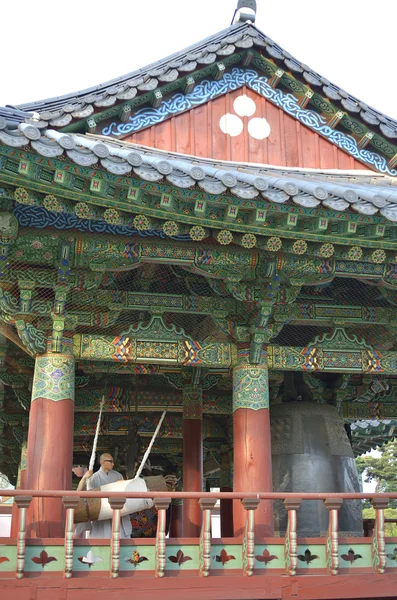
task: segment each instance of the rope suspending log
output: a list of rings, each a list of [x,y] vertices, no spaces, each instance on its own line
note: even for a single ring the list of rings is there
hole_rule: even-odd
[[[135,479],[139,478],[140,475],[149,456],[152,447],[159,431],[166,414],[166,409],[162,414],[162,415],[157,426],[150,443],[144,455],[140,465],[134,478]]]
[[[97,422],[96,429],[91,456],[88,469],[93,471],[94,465],[98,439],[101,421],[101,418],[104,405],[105,401],[105,397],[103,394],[102,399],[100,405],[100,409]]]

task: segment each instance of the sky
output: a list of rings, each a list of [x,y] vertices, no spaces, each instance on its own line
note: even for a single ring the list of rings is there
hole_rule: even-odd
[[[21,0],[17,3],[9,2],[2,4],[0,16],[2,24],[1,38],[2,56],[0,63],[0,105],[15,105],[78,91],[125,74],[165,57],[228,27],[237,4],[237,0],[162,0],[114,0],[110,2],[86,0],[35,0]],[[331,4],[313,0],[302,2],[295,0],[258,0],[256,26],[292,55],[337,85],[378,110],[397,119],[397,84],[393,72],[395,65],[394,25],[397,21],[397,0],[360,1],[356,0],[335,0]]]

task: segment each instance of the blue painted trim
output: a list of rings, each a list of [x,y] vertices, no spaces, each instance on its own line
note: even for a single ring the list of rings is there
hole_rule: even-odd
[[[131,227],[119,225],[110,225],[102,220],[95,220],[81,219],[71,213],[57,213],[48,211],[42,207],[17,204],[12,212],[16,217],[20,226],[42,229],[49,227],[53,227],[59,230],[67,230],[74,229],[84,233],[105,233],[109,234],[130,236],[137,235],[144,238],[153,237],[151,238],[168,239],[162,230],[140,231]],[[169,239],[180,241],[191,241],[191,237],[187,234],[170,237]]]
[[[326,120],[317,113],[311,110],[301,108],[292,94],[286,94],[278,89],[273,89],[268,83],[268,77],[259,75],[256,70],[246,70],[236,67],[224,75],[222,79],[215,81],[205,80],[198,84],[191,93],[185,95],[181,93],[176,94],[169,99],[162,102],[158,108],[143,108],[139,110],[125,123],[114,121],[102,129],[101,134],[105,136],[119,136],[137,132],[144,128],[161,123],[169,117],[191,109],[228,92],[236,90],[246,85],[306,126],[318,133],[355,158],[373,167],[379,172],[393,176],[397,176],[397,170],[388,168],[386,159],[377,153],[364,149],[359,148],[354,138],[340,131],[335,130],[328,126]]]

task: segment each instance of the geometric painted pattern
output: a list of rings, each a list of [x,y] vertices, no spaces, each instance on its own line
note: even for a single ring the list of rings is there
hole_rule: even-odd
[[[52,354],[47,354],[37,357],[35,366],[32,395],[32,401],[38,398],[45,398],[56,402],[67,399],[72,399],[74,402],[74,394],[75,388],[74,384],[75,374],[75,364],[72,355]]]

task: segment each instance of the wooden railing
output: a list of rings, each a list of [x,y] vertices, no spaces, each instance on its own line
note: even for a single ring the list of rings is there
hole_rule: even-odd
[[[331,493],[250,493],[228,492],[207,493],[203,492],[135,492],[121,495],[117,492],[85,491],[78,492],[23,490],[3,490],[3,496],[14,496],[19,512],[19,532],[16,540],[1,538],[0,543],[0,579],[13,573],[19,579],[36,569],[41,573],[53,562],[49,570],[61,572],[68,580],[84,567],[97,571],[106,572],[114,579],[118,578],[120,570],[126,571],[133,566],[135,574],[141,570],[152,571],[156,577],[164,577],[169,569],[189,570],[207,578],[214,569],[237,570],[248,577],[261,569],[263,573],[271,571],[292,576],[309,571],[325,572],[331,575],[351,573],[352,569],[371,569],[382,576],[386,569],[397,569],[397,538],[385,538],[385,510],[390,499],[397,499],[397,494]],[[61,498],[66,510],[65,536],[63,540],[26,540],[26,513],[33,498]],[[80,498],[104,498],[108,498],[113,512],[111,540],[75,540],[73,534],[75,508]],[[152,498],[158,511],[156,538],[152,540],[120,540],[120,512],[127,498]],[[166,539],[166,511],[173,499],[198,499],[203,513],[201,536],[196,540],[180,538]],[[345,501],[369,499],[376,511],[372,538],[356,538],[348,541],[338,536],[338,512]],[[211,513],[217,500],[241,500],[246,512],[246,527],[242,538],[215,539],[211,537]],[[288,513],[288,524],[285,538],[268,538],[259,541],[254,538],[255,512],[261,500],[282,500]],[[306,538],[302,541],[296,536],[300,505],[303,500],[322,500],[329,511],[329,526],[325,538]],[[147,555],[149,546],[154,546],[154,556],[139,555],[145,551]],[[236,546],[241,547],[241,558],[237,557]],[[97,541],[102,549],[96,549],[102,555],[95,556]],[[109,545],[105,558],[104,543]],[[15,561],[10,549],[16,550]],[[38,555],[32,556],[32,546]],[[88,556],[77,556],[83,551]],[[39,544],[44,548],[39,554]],[[27,565],[27,549],[30,553]],[[108,570],[104,567],[108,560]]]

